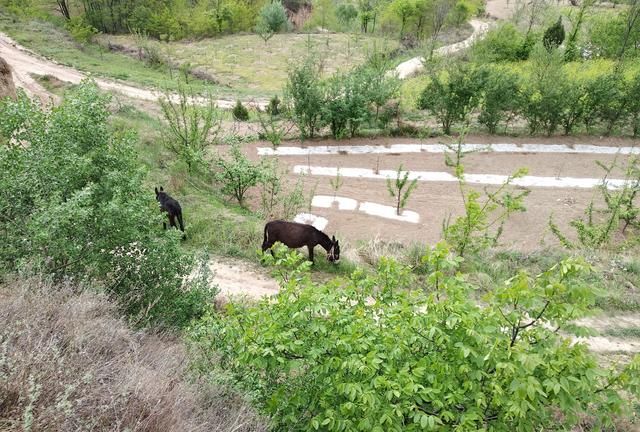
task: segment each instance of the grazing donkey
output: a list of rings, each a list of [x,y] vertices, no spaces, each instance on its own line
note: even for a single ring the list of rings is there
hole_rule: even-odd
[[[182,215],[182,210],[179,202],[166,193],[161,185],[160,190],[155,188],[156,199],[159,203],[161,212],[166,212],[169,220],[170,226],[177,228],[176,223],[177,218],[181,231],[183,232],[183,239],[187,239],[184,233],[184,227]],[[162,222],[164,229],[167,229],[166,222]]]
[[[314,260],[314,247],[319,244],[327,251],[327,260],[336,263],[339,261],[340,250],[338,241],[334,237],[330,239],[326,234],[310,225],[280,220],[267,222],[264,229],[264,240],[262,246],[263,252],[272,247],[274,243],[278,241],[291,248],[299,248],[307,245],[309,255],[309,259],[313,264]]]

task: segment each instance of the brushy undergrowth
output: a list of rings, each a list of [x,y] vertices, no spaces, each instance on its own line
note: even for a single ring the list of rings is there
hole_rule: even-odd
[[[189,379],[186,352],[182,343],[172,335],[133,331],[117,315],[117,308],[105,295],[85,290],[68,281],[55,285],[38,279],[13,281],[0,286],[0,431],[137,431],[141,432],[198,431],[266,431],[265,424],[237,394],[219,385]]]

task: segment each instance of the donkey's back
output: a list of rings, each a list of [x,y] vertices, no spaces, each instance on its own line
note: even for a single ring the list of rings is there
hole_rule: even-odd
[[[318,235],[320,232],[314,226],[294,222],[290,222],[282,220],[276,220],[266,223],[264,230],[264,239],[262,247],[263,251],[270,248],[275,242],[280,242],[291,248],[297,248],[305,246],[314,246],[319,243]]]

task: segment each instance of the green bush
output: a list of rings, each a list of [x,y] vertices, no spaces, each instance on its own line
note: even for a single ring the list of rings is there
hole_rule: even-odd
[[[232,110],[232,114],[234,119],[240,121],[245,121],[249,120],[249,112],[248,110],[239,99],[236,103]]]
[[[557,22],[552,25],[545,30],[543,37],[543,44],[546,49],[550,51],[559,47],[563,42],[565,38],[565,32],[564,27],[562,23],[562,17],[559,17]]]
[[[293,67],[289,72],[285,91],[285,95],[287,102],[291,109],[291,115],[292,119],[300,131],[302,138],[313,138],[323,125],[322,122],[322,112],[324,100],[324,90],[320,77],[318,65],[308,59],[302,63]]]
[[[442,73],[432,76],[431,81],[422,92],[418,101],[418,108],[428,111],[442,124],[444,134],[450,134],[452,126],[457,122],[466,121],[470,112],[479,104],[483,79],[483,72],[461,63],[447,69],[446,75]]]
[[[525,38],[523,34],[511,23],[504,23],[493,29],[489,30],[485,37],[478,40],[473,47],[473,53],[479,62],[513,62],[521,60],[527,60],[529,52],[524,52]]]
[[[503,122],[508,123],[508,121],[514,117],[517,109],[517,96],[519,92],[519,80],[518,75],[507,70],[496,68],[487,68],[485,72],[484,82],[482,88],[482,100],[480,104],[480,112],[478,118],[478,122],[487,127],[488,131],[493,134],[496,133],[498,125]]]
[[[245,205],[246,194],[251,187],[255,186],[262,180],[264,169],[264,160],[257,164],[252,163],[242,152],[237,144],[232,144],[229,151],[229,157],[217,156],[214,161],[214,177],[222,186],[222,193],[236,199],[241,206]]]
[[[276,116],[280,114],[281,110],[281,101],[277,95],[274,95],[269,101],[269,103],[267,107],[266,106],[266,111],[269,115],[274,116]]]
[[[75,16],[65,22],[65,27],[69,32],[73,38],[75,40],[81,44],[86,44],[91,42],[93,37],[97,32],[95,28],[87,23],[81,16]]]
[[[528,80],[524,82],[521,92],[520,104],[520,112],[527,122],[530,133],[535,135],[541,128],[549,135],[553,134],[560,123],[561,115],[567,102],[565,95],[567,87],[568,78],[562,67],[563,61],[562,55],[556,51],[549,52],[539,45],[532,55],[532,60],[530,64],[531,72]]]
[[[259,409],[271,417],[274,430],[303,431],[316,430],[341,431],[493,430],[497,431],[570,429],[586,417],[597,429],[611,426],[614,414],[629,412],[632,397],[640,393],[640,356],[618,370],[599,367],[597,358],[581,343],[574,343],[555,329],[570,328],[570,322],[587,313],[594,303],[593,290],[580,279],[590,269],[584,262],[574,259],[560,262],[537,276],[520,272],[489,294],[481,306],[472,301],[474,287],[455,273],[459,260],[453,258],[442,243],[422,257],[435,270],[420,281],[405,267],[383,257],[375,273],[354,272],[349,279],[314,284],[302,255],[277,251],[275,261],[283,284],[278,295],[251,305],[230,304],[225,315],[212,314],[201,321],[191,333],[195,344],[203,353],[200,370],[223,369],[238,386],[251,392]]]
[[[266,43],[274,34],[287,29],[289,23],[285,8],[280,0],[277,1],[267,2],[262,8],[259,13],[256,25],[255,30]]]
[[[112,133],[108,125],[108,111],[109,97],[100,93],[95,84],[85,81],[67,95],[61,105],[46,112],[21,94],[17,101],[5,100],[0,103],[0,131],[4,138],[15,144],[0,145],[0,231],[4,244],[0,251],[0,261],[3,272],[34,272],[58,278],[74,278],[87,280],[115,295],[122,308],[139,324],[153,322],[180,327],[202,312],[208,292],[197,289],[190,291],[183,288],[183,279],[192,269],[193,259],[181,250],[179,233],[172,231],[162,232],[162,217],[157,210],[152,191],[145,186],[145,174],[140,168],[134,150],[136,136],[131,132]]]

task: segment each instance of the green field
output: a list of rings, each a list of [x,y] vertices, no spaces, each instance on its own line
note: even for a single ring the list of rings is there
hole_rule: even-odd
[[[150,42],[166,57],[179,64],[188,64],[192,67],[204,70],[222,84],[241,94],[247,94],[259,96],[271,96],[275,93],[280,93],[287,78],[287,72],[290,64],[311,54],[324,65],[324,72],[328,75],[338,70],[346,70],[363,62],[370,54],[387,52],[396,48],[399,43],[381,37],[365,36],[358,34],[328,34],[276,34],[266,43],[256,35],[229,35],[214,39],[207,39],[194,42]],[[100,37],[102,42],[109,41],[130,47],[135,47],[135,40],[129,36],[109,36]]]

